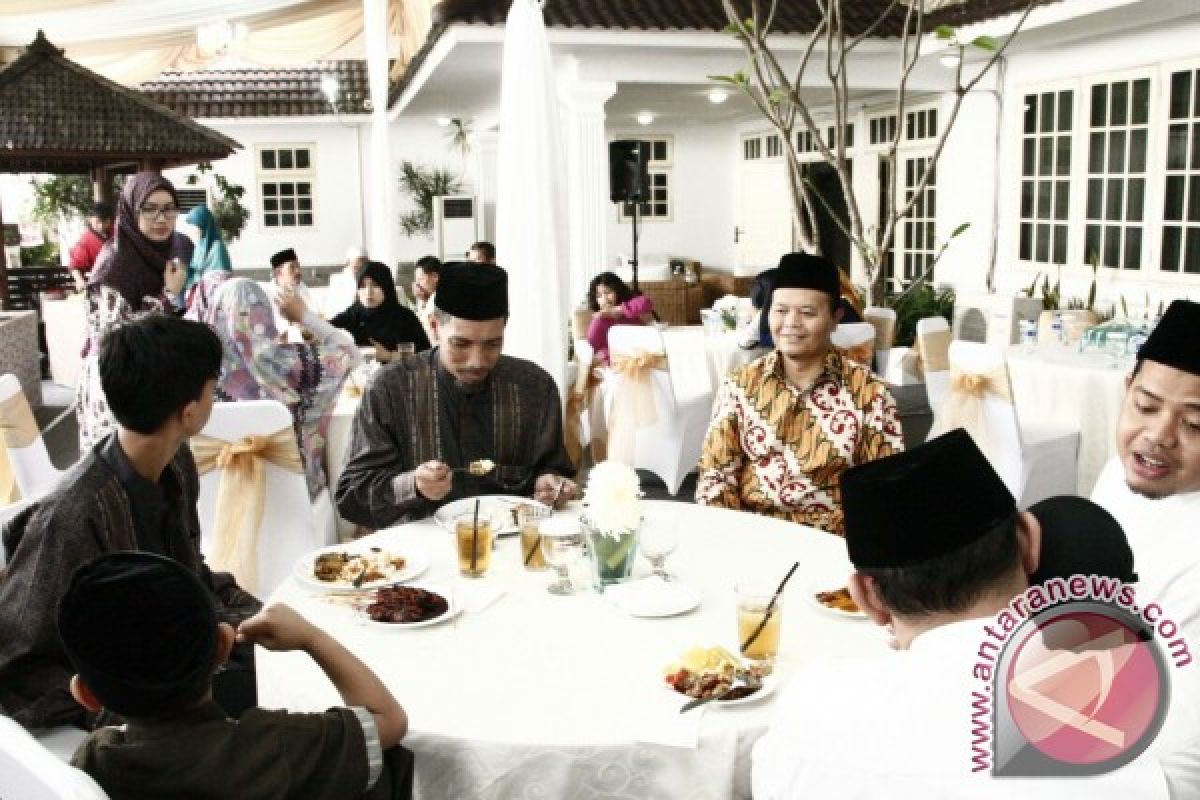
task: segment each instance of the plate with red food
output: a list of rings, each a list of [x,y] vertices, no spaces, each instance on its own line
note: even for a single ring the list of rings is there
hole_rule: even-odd
[[[729,707],[756,702],[770,695],[776,687],[777,681],[769,665],[746,662],[729,652],[725,647],[698,647],[689,649],[679,661],[666,667],[664,673],[665,688],[677,694],[683,701],[718,697],[728,690],[737,674],[752,676],[761,682],[761,686],[756,689],[745,687],[735,690],[735,695],[712,701],[708,705],[714,707]]]
[[[866,619],[866,615],[855,602],[845,586],[837,589],[811,592],[809,602],[820,610],[837,617],[853,619]]]
[[[358,544],[324,547],[297,560],[293,573],[298,582],[307,589],[335,593],[353,593],[409,581],[423,573],[430,566],[430,558],[424,550],[410,546],[400,548],[369,546]]]
[[[388,586],[377,589],[357,605],[359,612],[365,616],[369,625],[390,629],[407,629],[434,625],[452,618],[458,610],[454,603],[441,593],[421,587],[411,586]]]

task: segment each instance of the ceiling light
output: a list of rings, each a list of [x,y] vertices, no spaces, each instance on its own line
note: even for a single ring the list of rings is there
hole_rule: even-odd
[[[335,104],[337,99],[340,86],[337,77],[333,75],[325,75],[321,80],[321,90],[324,95],[330,104]]]
[[[444,116],[440,116],[435,119],[437,125],[441,127],[448,127],[452,122],[451,118]]]
[[[655,119],[654,114],[648,111],[641,111],[636,116],[636,120],[640,125],[647,126],[653,123]]]
[[[729,94],[726,90],[719,88],[712,88],[707,95],[709,101],[714,104],[721,104],[728,98]]]
[[[942,66],[949,69],[955,69],[961,64],[961,53],[959,49],[955,47],[950,47],[939,56],[939,61]]]

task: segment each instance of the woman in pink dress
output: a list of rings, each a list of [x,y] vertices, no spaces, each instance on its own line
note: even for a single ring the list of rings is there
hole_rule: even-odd
[[[649,297],[640,294],[636,296],[624,281],[613,272],[604,272],[594,277],[589,285],[588,304],[594,315],[585,337],[595,350],[595,364],[609,364],[608,331],[615,325],[646,325],[655,322],[653,304]]]

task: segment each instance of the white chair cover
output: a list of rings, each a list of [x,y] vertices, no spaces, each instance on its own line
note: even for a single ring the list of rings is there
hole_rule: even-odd
[[[255,586],[242,586],[261,597],[268,597],[288,576],[298,558],[318,548],[338,543],[333,508],[328,489],[323,489],[314,501],[310,502],[304,474],[290,472],[270,463],[265,463],[266,492],[258,542],[258,579]],[[251,435],[269,435],[294,423],[286,406],[272,399],[215,404],[209,421],[201,434],[232,442]],[[200,477],[200,490],[197,506],[202,528],[202,550],[209,557],[214,548],[216,502],[222,470],[215,469]]]
[[[54,487],[63,473],[52,464],[40,431],[34,436],[16,437],[31,440],[27,446],[14,446],[14,436],[6,429],[4,438],[8,443],[8,455],[14,478],[23,498],[42,496]],[[18,380],[12,373],[0,374],[0,406],[6,403],[23,404],[27,421],[33,418]],[[10,425],[15,422],[0,418],[0,423]]]
[[[868,367],[873,369],[876,329],[871,323],[862,322],[858,323],[844,323],[837,326],[831,337],[833,345],[851,358]]]
[[[955,386],[952,378],[947,400],[938,414],[930,434],[931,438],[955,427],[964,426],[973,437],[1022,508],[1051,496],[1075,493],[1079,431],[1044,425],[1020,427],[1012,399],[1008,372],[1002,351],[990,345],[955,341],[950,348],[951,373],[994,376],[1001,384],[996,390],[985,393],[982,399],[982,418],[978,420],[951,419],[947,413],[950,407],[948,400],[962,390]]]
[[[650,471],[662,479],[672,495],[677,493],[684,478],[698,463],[710,416],[713,396],[710,391],[683,398],[676,393],[669,370],[651,370],[655,400],[656,421],[644,427],[636,428],[633,467]],[[629,356],[639,350],[649,353],[665,353],[661,332],[650,326],[623,326],[612,327],[609,332],[610,357]],[[612,384],[612,389],[604,392],[609,431],[616,427],[611,420],[614,396],[619,392],[623,376],[614,370],[606,383]]]
[[[936,415],[941,407],[949,390],[950,373],[949,368],[950,326],[946,319],[939,315],[918,320],[916,328],[915,346],[921,360],[921,366],[924,376],[928,403],[931,410]]]
[[[890,366],[890,359],[895,337],[896,315],[895,309],[886,307],[868,306],[863,311],[863,320],[875,328],[875,371],[880,375],[886,375]]]
[[[86,773],[72,767],[45,747],[20,725],[7,717],[0,716],[0,798],[18,800],[107,800],[107,795]],[[76,731],[81,739],[84,732]]]

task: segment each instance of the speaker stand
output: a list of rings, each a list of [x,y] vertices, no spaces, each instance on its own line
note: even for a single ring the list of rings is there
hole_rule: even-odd
[[[632,257],[630,261],[630,265],[632,270],[632,289],[635,294],[639,294],[640,292],[638,273],[639,260],[638,259],[638,222],[640,210],[641,200],[640,196],[634,198],[632,205],[633,206],[632,225]]]

